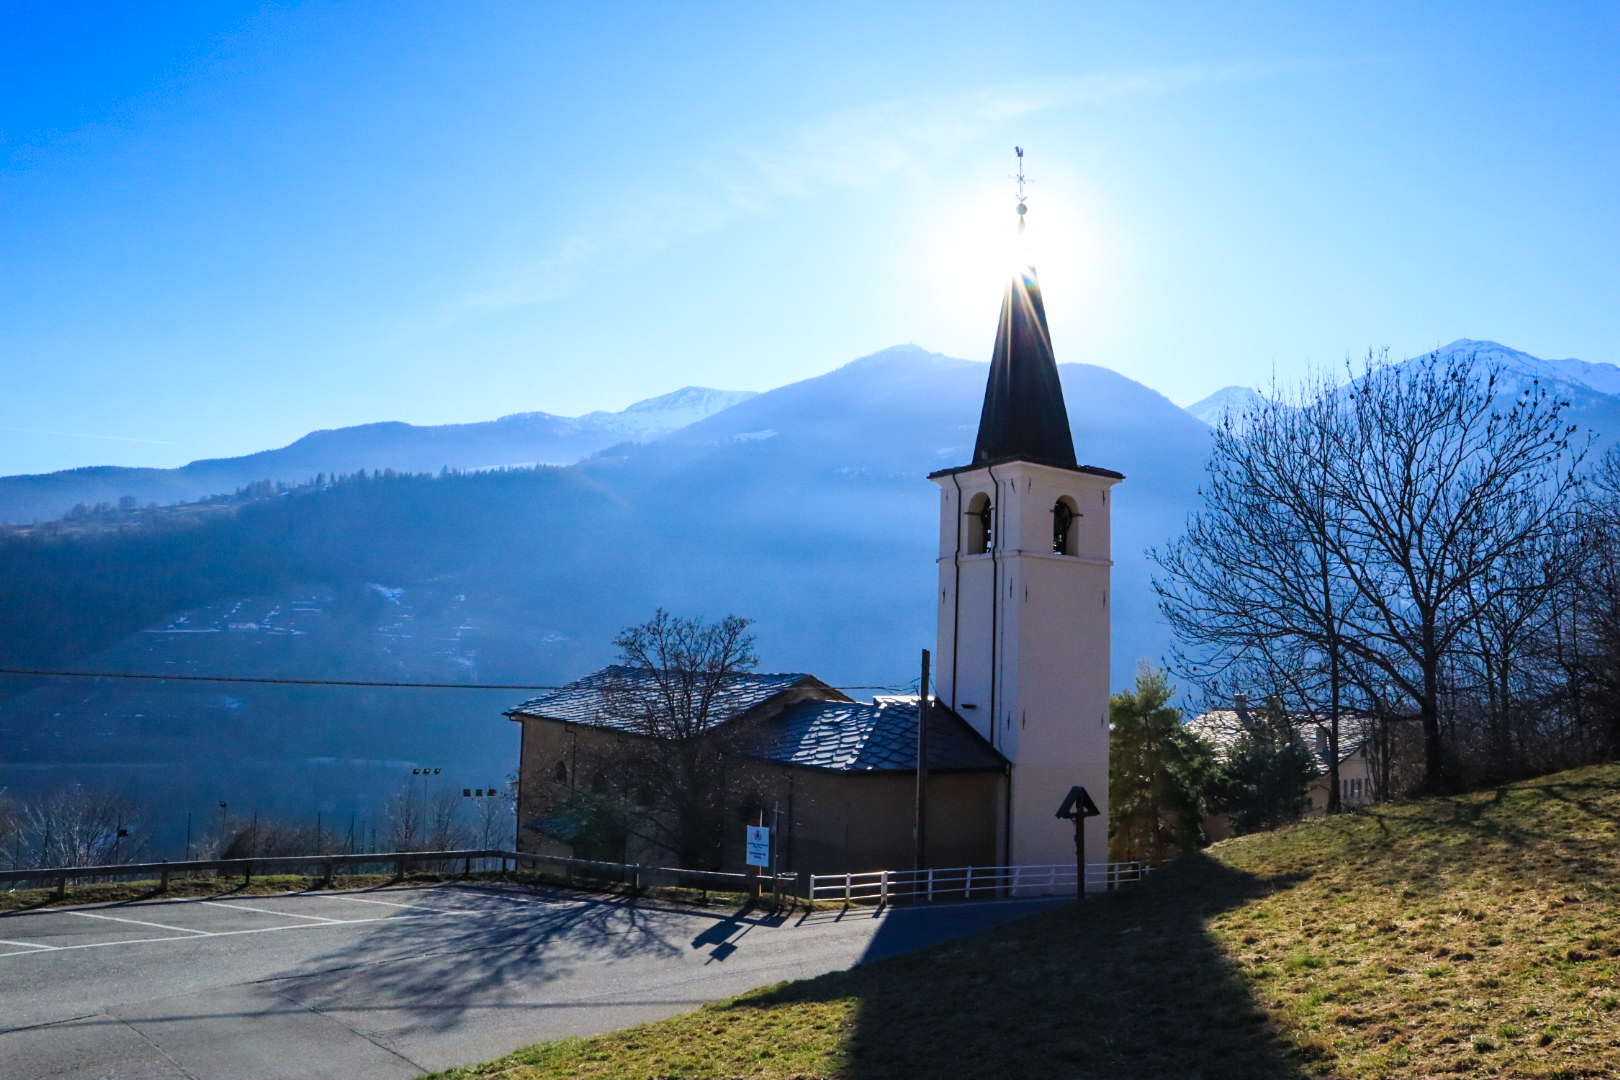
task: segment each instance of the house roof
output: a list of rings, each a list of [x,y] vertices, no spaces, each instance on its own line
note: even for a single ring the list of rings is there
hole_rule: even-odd
[[[1250,710],[1243,704],[1234,707],[1210,710],[1186,721],[1187,726],[1210,741],[1215,747],[1218,756],[1224,760],[1239,737],[1252,728],[1253,720]],[[1300,730],[1302,738],[1321,769],[1326,770],[1330,763],[1326,734],[1327,718],[1311,714],[1289,714],[1290,722]],[[1338,756],[1341,763],[1359,752],[1371,738],[1374,720],[1361,714],[1342,713]]]
[[[809,700],[790,700],[780,710],[743,729],[751,755],[778,763],[841,772],[914,772],[916,765],[918,698],[882,695],[870,703],[854,702],[807,673],[747,674],[733,676],[711,705],[711,723],[728,723],[792,689],[808,689],[815,695]],[[553,691],[526,701],[506,713],[510,717],[533,717],[641,735],[647,733],[634,717],[635,701],[626,703],[620,695],[645,694],[648,705],[661,701],[651,672],[616,664]],[[932,708],[929,729],[929,768],[945,771],[1001,770],[1006,760],[957,714],[937,702]]]
[[[915,772],[917,761],[918,698],[882,695],[871,702],[803,701],[764,722],[759,756],[786,764],[843,772]],[[964,720],[947,707],[935,701],[930,709],[928,765],[931,770],[971,771],[1004,769],[1005,759]]]
[[[640,734],[642,729],[632,716],[616,715],[603,707],[608,704],[608,693],[629,695],[644,694],[649,705],[658,700],[653,673],[621,665],[612,665],[556,690],[525,701],[508,712],[508,716],[524,715]],[[825,690],[826,686],[807,673],[741,673],[729,678],[710,706],[712,723],[721,723],[730,720],[793,687],[808,685]]]
[[[1004,297],[973,459],[975,467],[1006,459],[1028,460],[1072,469],[1078,466],[1037,275],[1033,267],[1027,267],[1012,277]]]

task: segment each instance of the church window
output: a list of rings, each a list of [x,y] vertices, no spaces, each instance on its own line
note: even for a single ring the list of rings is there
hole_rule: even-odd
[[[559,760],[556,764],[553,772],[554,780],[559,783],[566,783],[568,780],[568,769],[565,761]]]
[[[600,770],[593,774],[590,784],[591,793],[599,796],[608,794],[610,790],[610,785],[605,775]]]
[[[969,554],[984,554],[994,549],[995,543],[994,509],[987,494],[981,492],[971,496],[966,513],[968,528],[968,541],[967,548]]]
[[[1075,521],[1080,516],[1072,498],[1065,496],[1057,501],[1053,509],[1053,553],[1067,555],[1076,555]]]

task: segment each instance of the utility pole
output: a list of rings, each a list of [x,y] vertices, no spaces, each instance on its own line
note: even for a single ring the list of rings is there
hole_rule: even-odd
[[[914,854],[914,869],[920,872],[927,869],[926,823],[926,809],[928,750],[927,736],[930,713],[930,651],[925,649],[921,652],[921,677],[919,687],[915,797]]]
[[[780,906],[781,901],[778,874],[778,856],[781,842],[780,821],[780,800],[773,800],[771,841],[770,852],[770,870],[773,901],[773,909]]]

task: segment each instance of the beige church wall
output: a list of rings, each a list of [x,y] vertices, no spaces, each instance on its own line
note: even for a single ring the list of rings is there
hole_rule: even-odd
[[[781,810],[781,830],[777,838],[781,869],[817,874],[884,869],[909,869],[913,864],[914,774],[849,774],[762,764],[755,779],[761,799],[738,806],[725,838],[724,870],[740,872],[745,868],[744,845],[745,827],[759,820],[753,810],[763,805],[769,825],[773,805]],[[540,833],[532,825],[559,808],[575,784],[589,785],[599,762],[625,737],[583,726],[532,718],[522,722],[518,851],[569,857],[575,854],[571,846]],[[941,773],[930,777],[930,848],[935,866],[992,865],[995,861],[1001,802],[1000,773]],[[630,861],[662,862],[657,852],[627,852]],[[567,767],[569,780],[560,782],[554,775],[559,761]]]
[[[791,822],[785,822],[784,855],[792,855],[788,868],[805,873],[837,873],[912,869],[914,861],[915,777],[911,774],[848,774],[794,769]],[[929,777],[929,861],[936,867],[994,864],[1001,778],[999,773],[941,773]]]
[[[533,828],[533,823],[556,810],[577,783],[588,783],[603,755],[615,744],[618,737],[594,729],[545,720],[531,719],[519,721],[522,731],[520,750],[518,817],[518,851],[567,857],[574,854],[571,846],[549,837]],[[568,769],[568,780],[559,782],[554,775],[559,762]]]

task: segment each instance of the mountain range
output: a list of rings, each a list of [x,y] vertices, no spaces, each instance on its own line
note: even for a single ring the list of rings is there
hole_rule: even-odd
[[[692,389],[592,420],[575,447],[596,446],[571,464],[499,470],[547,456],[517,447],[561,446],[566,419],[539,414],[446,428],[375,425],[317,434],[281,450],[232,460],[232,486],[268,479],[245,461],[283,461],[295,481],[325,471],[324,482],[242,497],[215,514],[138,516],[81,532],[0,534],[0,666],[237,676],[540,686],[571,680],[612,660],[614,633],[663,607],[680,614],[751,616],[765,669],[811,672],[857,696],[914,682],[919,650],[933,644],[938,497],[928,472],[970,460],[988,366],[902,345],[855,361],[827,374],[756,395]],[[522,693],[9,677],[0,680],[0,786],[25,792],[76,779],[127,786],[162,804],[172,834],[185,813],[226,799],[273,813],[367,814],[417,766],[443,767],[446,784],[481,788],[506,776],[515,764],[516,734],[502,715]],[[1158,661],[1168,650],[1145,550],[1174,538],[1193,509],[1211,436],[1208,422],[1144,386],[1096,365],[1059,365],[1080,461],[1125,473],[1114,493],[1114,685],[1127,686],[1138,660]],[[1448,346],[1502,357],[1515,379],[1556,379],[1576,421],[1601,432],[1620,432],[1620,398],[1597,389],[1613,367],[1537,360],[1487,342]],[[528,425],[547,434],[527,442],[505,434]]]
[[[255,482],[303,483],[317,476],[387,469],[403,472],[436,472],[444,468],[466,470],[545,464],[568,465],[608,446],[629,440],[647,441],[754,397],[752,392],[688,387],[638,402],[619,412],[594,412],[575,418],[536,412],[517,413],[486,422],[432,426],[384,422],[313,432],[282,448],[231,458],[200,460],[176,469],[91,467],[46,474],[0,477],[0,522],[22,524],[59,518],[76,506],[115,504],[127,496],[140,506],[190,501],[230,493]]]
[[[1546,360],[1490,341],[1459,339],[1434,351],[1443,358],[1470,357],[1478,364],[1500,366],[1509,389],[1517,391],[1533,381],[1549,387],[1568,399],[1576,409],[1603,412],[1612,407],[1608,399],[1620,397],[1620,367],[1609,363],[1596,363],[1573,359]],[[1186,407],[1186,411],[1212,426],[1228,413],[1238,414],[1261,398],[1260,392],[1253,388],[1233,385],[1225,387]],[[1612,434],[1620,429],[1610,425],[1605,431]],[[1349,376],[1354,377],[1355,365],[1346,369]]]

